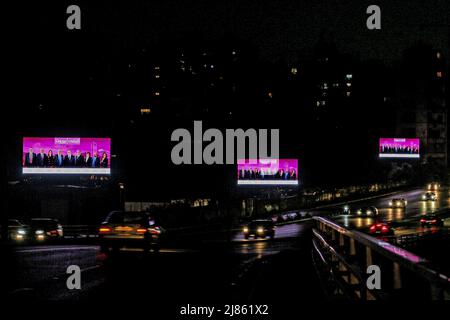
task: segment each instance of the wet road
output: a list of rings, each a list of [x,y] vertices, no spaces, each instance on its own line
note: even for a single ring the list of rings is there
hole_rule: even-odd
[[[12,260],[15,272],[8,276],[14,280],[8,296],[11,299],[47,300],[108,301],[152,301],[151,306],[169,304],[173,305],[172,311],[180,304],[200,302],[205,303],[245,303],[254,302],[267,303],[279,301],[295,304],[299,301],[315,301],[323,299],[319,284],[311,260],[311,229],[312,221],[307,221],[277,226],[275,240],[245,240],[240,232],[234,234],[231,241],[217,241],[205,242],[201,245],[187,245],[181,242],[168,248],[163,248],[159,254],[144,254],[141,250],[126,249],[117,253],[101,254],[97,245],[77,245],[23,246],[15,248]],[[378,206],[382,219],[406,224],[397,231],[416,230],[419,226],[410,225],[422,214],[450,207],[448,191],[444,190],[438,193],[438,199],[435,203],[420,201],[424,189],[416,189],[382,197],[364,200],[350,204],[353,207],[372,205]],[[76,265],[80,267],[82,285],[81,290],[69,290],[66,285],[66,270],[69,265]],[[367,218],[342,217],[337,217],[338,221],[350,227],[363,228],[372,221]],[[388,201],[394,197],[403,197],[409,201],[406,210],[388,208]],[[322,214],[332,212],[343,206],[329,207],[311,212],[315,214]],[[296,291],[296,295],[285,295],[291,288]]]
[[[278,228],[275,240],[244,240],[238,236],[230,242],[205,244],[199,247],[180,247],[163,248],[159,254],[144,254],[141,250],[125,249],[117,253],[101,254],[95,245],[17,247],[14,252],[15,261],[17,266],[14,285],[9,294],[9,299],[94,301],[103,300],[133,300],[150,299],[156,303],[165,303],[180,304],[200,301],[204,303],[265,301],[267,303],[277,300],[280,288],[289,284],[306,286],[303,299],[310,300],[320,298],[321,294],[310,261],[310,221],[297,224],[285,225]],[[68,290],[66,284],[67,277],[66,270],[69,265],[76,265],[81,268],[82,290]]]

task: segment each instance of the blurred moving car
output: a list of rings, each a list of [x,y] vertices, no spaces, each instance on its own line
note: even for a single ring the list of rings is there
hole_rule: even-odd
[[[394,208],[406,208],[407,204],[407,200],[403,198],[393,198],[393,199],[389,201],[389,207]]]
[[[28,239],[29,231],[27,226],[23,224],[18,220],[14,219],[9,219],[8,222],[8,240],[20,241],[21,242],[25,241]]]
[[[383,235],[385,236],[394,235],[394,230],[388,223],[381,221],[380,221],[371,225],[369,229],[369,234],[374,235]]]
[[[49,218],[34,218],[30,220],[30,239],[34,239],[38,241],[52,240],[62,238],[63,236],[63,228],[57,219]]]
[[[106,218],[99,228],[99,237],[101,249],[102,252],[108,252],[110,248],[116,250],[122,247],[140,248],[147,252],[151,250],[155,252],[159,252],[161,243],[161,239],[165,231],[161,226],[157,224],[155,220],[149,212],[134,212],[112,211]]]
[[[369,206],[367,207],[363,207],[356,210],[356,215],[377,216],[379,215],[378,209],[374,206]]]
[[[260,219],[262,220],[255,220],[249,223],[248,225],[244,226],[243,231],[245,239],[249,239],[252,235],[255,239],[260,238],[265,238],[268,236],[272,239],[274,238],[275,234],[275,226],[273,221],[271,220],[266,220]]]
[[[422,200],[425,201],[436,201],[437,199],[437,195],[433,192],[426,192],[426,193],[422,195]]]
[[[442,219],[435,214],[427,214],[421,218],[420,221],[422,227],[439,226],[443,226],[444,223]]]
[[[427,190],[432,191],[438,191],[440,188],[440,184],[436,182],[432,182],[427,185]]]

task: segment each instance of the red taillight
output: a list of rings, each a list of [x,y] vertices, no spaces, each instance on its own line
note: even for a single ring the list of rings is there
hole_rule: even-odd
[[[140,228],[136,229],[136,232],[140,234],[143,234],[147,232],[147,229],[145,228]]]
[[[382,226],[381,231],[384,232],[388,232],[388,227],[386,226]]]
[[[434,224],[435,222],[436,224],[437,220],[431,220],[430,222]]]
[[[375,225],[377,226],[375,227],[382,227],[382,224],[380,223]]]
[[[152,235],[156,235],[161,233],[161,229],[160,231],[159,227],[151,227],[153,228],[149,228],[150,232]]]
[[[426,222],[426,220],[422,218],[423,219],[420,219],[421,224],[422,223]]]
[[[373,224],[370,228],[370,231],[375,231],[376,230],[376,226],[374,225]]]
[[[100,227],[99,229],[99,233],[102,234],[108,233],[112,231],[113,230],[109,227]]]

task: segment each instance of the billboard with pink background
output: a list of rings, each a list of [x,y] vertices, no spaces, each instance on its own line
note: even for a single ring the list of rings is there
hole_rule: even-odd
[[[298,185],[298,159],[239,159],[237,168],[238,184],[245,184],[249,185],[253,184],[270,185]]]
[[[92,138],[70,137],[23,137],[22,158],[23,173],[62,173],[81,174],[85,173],[92,174],[96,173],[103,174],[110,174],[111,142],[111,138]]]
[[[386,158],[420,158],[420,139],[414,138],[380,138],[379,147],[379,156]]]

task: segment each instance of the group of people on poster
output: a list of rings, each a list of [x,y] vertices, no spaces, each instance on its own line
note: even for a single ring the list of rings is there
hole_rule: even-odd
[[[297,173],[296,169],[288,169],[284,170],[284,169],[273,170],[270,168],[250,168],[246,169],[240,169],[238,179],[241,180],[297,180]]]
[[[396,145],[384,144],[380,146],[380,153],[383,154],[419,154],[419,148],[418,146],[400,145]]]
[[[109,160],[106,152],[104,152],[100,155],[95,151],[91,156],[91,152],[85,152],[84,154],[78,149],[75,154],[72,154],[71,150],[67,150],[65,154],[60,150],[57,150],[55,155],[50,148],[46,153],[44,149],[40,149],[38,153],[34,152],[33,148],[29,148],[28,152],[24,155],[24,167],[60,168],[58,167],[73,168],[109,168]]]

